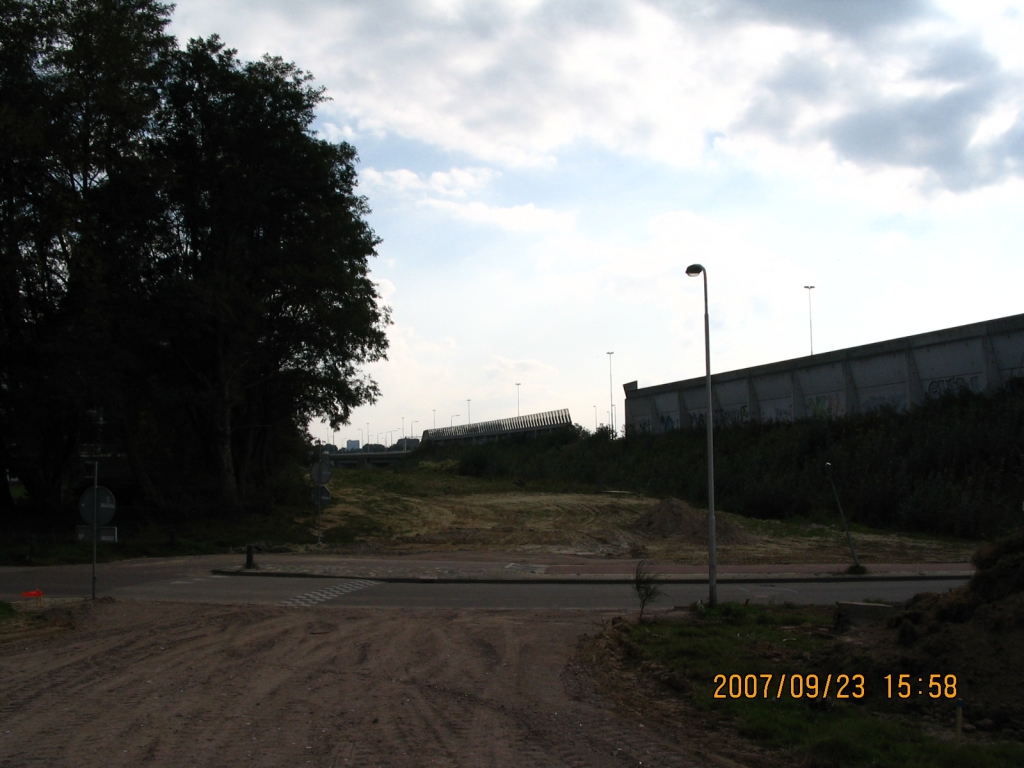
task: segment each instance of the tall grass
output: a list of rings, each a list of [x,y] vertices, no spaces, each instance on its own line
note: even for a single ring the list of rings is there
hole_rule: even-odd
[[[928,402],[907,413],[884,410],[842,419],[811,419],[788,423],[753,423],[717,428],[715,434],[716,507],[756,518],[816,517],[835,514],[835,502],[824,465],[830,461],[843,508],[854,522],[875,527],[976,538],[994,537],[1024,522],[1024,386],[1020,381],[991,397],[964,393]],[[480,477],[503,477],[528,486],[565,490],[595,488],[630,490],[658,497],[679,496],[694,504],[706,504],[706,448],[703,428],[614,439],[604,430],[592,435],[578,427],[536,438],[518,438],[475,445],[423,448],[409,460],[457,460],[460,473]]]

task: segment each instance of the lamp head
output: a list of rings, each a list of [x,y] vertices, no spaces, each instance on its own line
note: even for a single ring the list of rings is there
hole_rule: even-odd
[[[691,277],[695,277],[699,275],[705,271],[703,266],[699,264],[693,264],[686,268],[686,274]]]

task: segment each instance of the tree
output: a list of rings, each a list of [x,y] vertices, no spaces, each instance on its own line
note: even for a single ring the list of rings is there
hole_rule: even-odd
[[[385,357],[389,316],[367,271],[378,240],[366,222],[367,202],[356,194],[355,149],[319,140],[310,127],[323,94],[297,66],[272,57],[244,64],[215,37],[191,41],[183,51],[165,31],[171,7],[149,0],[0,0],[0,128],[0,300],[0,460],[24,478],[32,499],[52,505],[59,496],[61,474],[76,456],[89,410],[103,409],[147,497],[160,497],[146,466],[155,461],[187,464],[192,483],[212,468],[223,501],[232,505],[290,454],[298,454],[308,419],[325,416],[337,427],[354,408],[377,397],[377,385],[359,372],[359,365]]]
[[[107,335],[111,324],[110,306],[117,301],[107,285],[110,274],[128,275],[117,264],[133,266],[136,245],[126,235],[145,228],[136,212],[143,198],[136,193],[145,136],[158,101],[161,64],[173,46],[173,38],[163,33],[169,7],[149,0],[0,0],[0,125],[4,139],[0,144],[0,409],[0,459],[23,478],[33,500],[51,506],[59,501],[62,480],[76,454],[87,409],[103,405],[104,393],[118,391],[102,385],[109,376]]]
[[[369,212],[365,200],[356,195],[355,150],[347,144],[333,145],[317,138],[309,129],[323,92],[309,85],[311,77],[293,65],[271,57],[244,64],[215,37],[193,41],[175,56],[161,119],[159,152],[169,172],[169,213],[174,240],[159,268],[165,273],[160,303],[166,343],[192,421],[218,469],[222,500],[232,504],[244,489],[254,464],[264,466],[272,432],[324,416],[335,426],[347,420],[353,406],[376,399],[377,385],[357,372],[359,364],[384,358],[388,315],[369,276],[367,262],[379,242],[363,218]]]

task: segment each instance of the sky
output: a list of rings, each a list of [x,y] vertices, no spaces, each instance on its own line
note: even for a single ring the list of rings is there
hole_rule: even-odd
[[[684,270],[695,261],[707,269],[712,371],[719,372],[803,356],[818,353],[1024,312],[1024,2],[861,0],[179,0],[170,29],[180,40],[217,34],[247,60],[269,53],[297,63],[327,90],[314,127],[324,139],[349,142],[359,151],[359,189],[372,210],[368,221],[382,241],[370,269],[392,314],[388,359],[365,368],[381,389],[379,402],[360,407],[335,436],[325,424],[310,425],[316,439],[388,442],[432,428],[566,408],[584,428],[624,420],[623,384],[655,385],[704,375],[703,290]]]

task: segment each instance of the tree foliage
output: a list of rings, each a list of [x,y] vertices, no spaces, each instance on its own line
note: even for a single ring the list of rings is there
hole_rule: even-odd
[[[91,414],[104,413],[106,440],[127,456],[143,494],[156,505],[175,493],[217,490],[223,503],[239,502],[300,449],[306,422],[317,417],[343,424],[355,406],[375,400],[378,388],[359,368],[385,355],[388,318],[367,268],[378,240],[366,222],[367,202],[356,194],[355,149],[319,139],[311,127],[323,95],[306,72],[275,57],[244,63],[215,36],[179,47],[166,32],[171,7],[149,0],[0,0],[0,301],[0,463],[23,479],[33,500],[52,506],[88,435]]]

